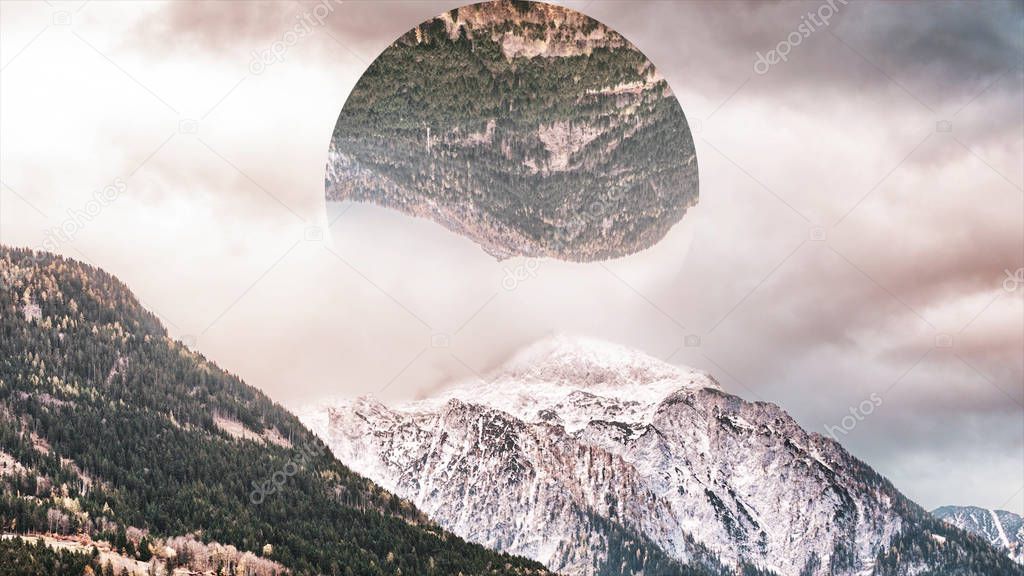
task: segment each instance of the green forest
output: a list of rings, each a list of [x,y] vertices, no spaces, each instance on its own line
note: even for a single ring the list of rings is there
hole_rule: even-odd
[[[543,37],[547,31],[537,25],[506,18],[478,29],[462,26],[453,40],[442,16],[407,33],[372,62],[347,99],[334,130],[327,186],[329,200],[368,201],[418,215],[433,213],[442,224],[463,231],[485,228],[492,237],[489,251],[525,255],[548,255],[582,262],[625,255],[657,243],[697,200],[698,184],[692,137],[680,104],[643,54],[608,29],[609,43],[569,55],[507,58],[493,36],[513,32],[517,38]],[[565,140],[565,165],[553,167],[548,144]],[[573,31],[581,41],[597,22],[587,18]]]
[[[66,551],[55,551],[39,541],[35,544],[30,544],[20,538],[0,539],[0,576],[80,576],[86,573],[87,567],[95,573],[93,558],[89,554]]]
[[[273,550],[266,556],[298,574],[518,574],[544,572],[539,564],[472,545],[432,525],[417,509],[343,467],[298,419],[241,380],[169,338],[156,316],[143,309],[121,281],[83,263],[27,250],[0,248],[0,451],[16,460],[17,466],[0,474],[0,532],[89,533],[137,556],[147,553],[123,535],[130,526],[161,536],[196,534],[204,541],[227,543],[249,551]],[[276,431],[290,446],[234,438],[216,425],[215,416],[237,421],[253,432]],[[252,494],[282,471],[289,472],[284,483],[260,499]]]

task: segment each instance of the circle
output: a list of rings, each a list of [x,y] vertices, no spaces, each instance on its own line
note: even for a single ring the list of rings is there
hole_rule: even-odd
[[[450,10],[413,28],[384,50],[357,82],[340,113],[330,143],[325,181],[327,202],[368,202],[431,220],[471,240],[499,260],[516,256],[546,257],[579,262],[611,259],[635,253],[657,244],[698,200],[698,172],[692,136],[684,114],[666,80],[639,50],[618,33],[577,11],[543,3],[496,0]]]

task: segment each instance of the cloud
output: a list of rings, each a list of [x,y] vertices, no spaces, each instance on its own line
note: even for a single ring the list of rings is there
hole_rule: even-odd
[[[156,51],[172,46],[179,48],[191,47],[208,52],[219,52],[252,42],[268,42],[283,31],[291,16],[297,13],[297,6],[289,2],[261,2],[229,3],[207,0],[187,3],[169,2],[160,5],[159,9],[145,16],[133,35],[134,40],[148,49]]]
[[[690,228],[677,227],[658,247],[602,267],[542,261],[513,291],[502,288],[502,278],[521,261],[496,263],[471,243],[427,222],[360,205],[333,222],[326,242],[305,239],[307,230],[335,218],[323,208],[323,168],[330,134],[348,91],[376,53],[415,23],[455,6],[449,2],[346,3],[260,75],[250,73],[251,51],[266,49],[317,3],[243,3],[226,12],[219,3],[87,4],[75,17],[75,30],[110,58],[110,62],[63,29],[49,28],[2,72],[0,107],[2,117],[0,242],[37,246],[45,230],[115,177],[126,177],[128,191],[63,248],[118,275],[167,321],[171,334],[198,336],[199,350],[282,402],[294,405],[326,396],[375,393],[388,399],[409,398],[488,370],[517,347],[557,330],[609,339],[712,371],[731,392],[780,404],[811,430],[822,431],[873,391],[896,385],[880,410],[842,442],[928,508],[951,502],[1024,509],[1024,501],[1005,503],[1010,485],[1022,485],[1020,407],[1023,288],[1003,293],[1004,270],[1022,268],[1022,70],[1006,67],[1020,61],[1020,4],[851,3],[765,75],[753,73],[754,58],[782,41],[818,3],[592,2],[585,10],[630,38],[665,72],[694,127],[703,194]],[[3,53],[14,54],[32,35],[9,39],[8,28],[51,22],[40,6],[4,3]],[[199,119],[197,135],[178,132],[181,118]],[[935,348],[939,333],[953,336],[952,348]],[[684,347],[687,334],[701,335],[701,347]],[[449,347],[432,346],[437,333],[450,337]],[[940,120],[952,120],[952,132],[936,132]],[[814,227],[823,228],[825,241],[810,238]],[[179,110],[170,112],[147,88]]]

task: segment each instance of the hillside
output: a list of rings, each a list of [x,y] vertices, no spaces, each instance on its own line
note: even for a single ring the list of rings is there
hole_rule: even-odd
[[[298,574],[522,574],[543,571],[538,563],[492,552],[440,530],[413,506],[344,467],[296,418],[255,389],[169,337],[161,325],[115,277],[80,262],[28,250],[0,247],[0,468],[0,531],[84,534],[114,542],[119,549],[148,554],[126,533],[150,538],[191,537],[255,553]]]
[[[932,515],[947,523],[977,535],[995,547],[1005,551],[1008,556],[1019,563],[1024,564],[1024,517],[1005,510],[996,510],[971,506],[944,506],[932,511]]]
[[[8,538],[0,537],[0,576],[81,576],[92,562],[91,555],[84,551],[57,550],[38,540],[32,542],[18,538]]]

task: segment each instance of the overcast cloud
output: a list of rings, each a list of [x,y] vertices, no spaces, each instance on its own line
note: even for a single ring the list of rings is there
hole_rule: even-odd
[[[756,56],[774,50],[826,3],[570,2],[633,40],[666,75],[693,127],[700,171],[701,204],[655,248],[602,265],[518,260],[495,262],[474,244],[433,224],[367,205],[329,212],[323,204],[323,170],[330,133],[347,94],[373,57],[410,27],[458,2],[262,2],[227,4],[222,2],[5,2],[0,5],[0,243],[38,247],[101,189],[120,179],[126,190],[56,250],[93,263],[121,277],[166,323],[170,332],[286,405],[371,393],[392,400],[417,397],[457,379],[482,376],[518,347],[554,331],[596,336],[712,372],[733,394],[778,403],[813,432],[840,425],[851,409],[876,392],[882,405],[838,439],[925,507],[970,504],[1024,511],[1024,288],[1007,279],[1024,267],[1024,10],[1016,3],[835,2],[838,11],[759,75]],[[323,25],[309,25],[311,15],[329,9]]]

